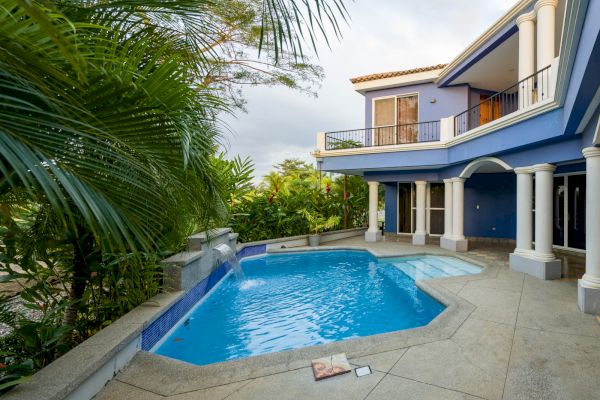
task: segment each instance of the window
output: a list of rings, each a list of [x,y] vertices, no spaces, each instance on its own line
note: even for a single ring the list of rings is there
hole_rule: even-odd
[[[374,127],[378,129],[374,129],[375,140],[375,144],[378,145],[394,144],[395,142],[394,134],[395,116],[395,102],[394,98],[386,98],[384,99],[375,100],[374,105]]]
[[[411,94],[399,96],[374,99],[373,104],[373,140],[375,145],[382,145],[412,143],[418,142],[418,94]]]
[[[397,100],[397,123],[398,127],[397,138],[397,143],[414,143],[418,141],[418,95],[410,95],[412,96],[398,97]]]
[[[400,182],[398,185],[398,233],[402,233],[407,234],[414,233],[416,225],[416,188],[414,182]],[[426,216],[427,232],[432,235],[442,235],[444,230],[444,218],[445,188],[443,183],[429,183],[427,191],[426,210]]]
[[[443,183],[430,183],[429,198],[429,233],[433,235],[442,235],[444,232],[444,218],[445,188]]]

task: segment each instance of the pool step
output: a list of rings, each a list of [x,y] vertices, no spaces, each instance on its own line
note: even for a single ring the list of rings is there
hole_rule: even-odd
[[[478,268],[469,266],[469,265],[458,260],[448,260],[440,258],[426,258],[410,259],[391,263],[407,275],[416,280],[468,275],[480,272]]]

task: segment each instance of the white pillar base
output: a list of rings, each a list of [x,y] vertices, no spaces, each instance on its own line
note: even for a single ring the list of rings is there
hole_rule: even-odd
[[[450,251],[459,252],[464,252],[468,251],[468,240],[463,238],[464,239],[457,239],[450,237],[441,237],[440,242],[440,247]]]
[[[581,311],[588,314],[600,315],[600,288],[595,288],[583,286],[581,278],[578,282],[578,304]]]
[[[414,233],[412,236],[412,244],[415,245],[426,245],[428,242],[428,234],[424,233],[425,234],[418,233]]]
[[[382,235],[381,231],[377,230],[379,231],[366,231],[365,234],[365,241],[368,242],[377,242],[382,240]]]
[[[557,259],[551,260],[545,260],[535,259],[533,253],[526,255],[515,253],[511,253],[509,257],[509,264],[511,269],[520,272],[533,276],[539,279],[545,280],[560,279],[562,270],[561,265],[561,261]]]

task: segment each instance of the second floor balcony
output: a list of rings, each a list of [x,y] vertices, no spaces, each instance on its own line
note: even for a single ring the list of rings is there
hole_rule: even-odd
[[[321,132],[317,134],[317,153],[329,152],[333,155],[337,152],[346,152],[358,149],[377,151],[377,149],[390,149],[409,145],[424,144],[447,143],[459,137],[467,139],[470,134],[484,130],[494,130],[494,126],[500,126],[499,121],[509,121],[526,111],[531,110],[554,98],[555,74],[557,60],[552,64],[542,69],[502,91],[491,94],[474,106],[467,109],[463,112],[433,121],[418,122],[327,132]]]

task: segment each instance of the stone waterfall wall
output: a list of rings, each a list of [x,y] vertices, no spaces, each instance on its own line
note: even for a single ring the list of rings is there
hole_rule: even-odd
[[[218,228],[213,230],[192,235],[188,238],[186,251],[172,256],[163,260],[164,282],[165,291],[187,291],[194,287],[214,270],[229,258],[229,255],[234,256],[236,252],[238,234],[232,232],[231,228]]]

